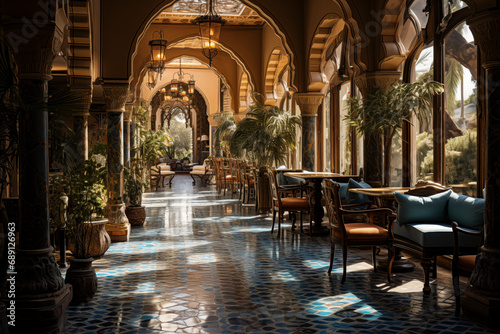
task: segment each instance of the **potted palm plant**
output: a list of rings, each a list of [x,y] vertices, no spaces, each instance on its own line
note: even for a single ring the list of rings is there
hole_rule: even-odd
[[[288,149],[294,150],[296,141],[296,129],[301,126],[301,117],[291,115],[290,112],[282,110],[275,106],[265,105],[259,101],[259,95],[254,95],[254,101],[247,113],[246,118],[239,122],[230,140],[230,148],[231,154],[237,157],[245,157],[254,163],[258,170],[256,175],[258,212],[268,212],[271,207],[270,186],[266,168],[274,165],[278,166],[286,163]]]
[[[432,81],[419,81],[412,83],[404,83],[396,82],[386,89],[379,90],[363,99],[362,103],[355,97],[348,98],[347,114],[346,119],[350,126],[355,126],[360,135],[371,136],[381,136],[384,155],[384,186],[390,186],[391,156],[391,149],[392,141],[395,135],[402,127],[404,122],[411,122],[411,116],[415,116],[421,122],[428,122],[430,118],[431,104],[431,99],[433,95],[440,94],[444,91],[442,84]]]
[[[73,286],[73,303],[87,302],[91,300],[97,291],[97,278],[92,263],[95,259],[91,256],[96,253],[96,246],[100,247],[99,241],[107,236],[107,248],[110,240],[104,228],[105,221],[101,218],[104,213],[105,198],[104,193],[104,180],[106,173],[105,168],[92,160],[87,160],[79,167],[66,175],[62,181],[63,191],[61,198],[66,204],[65,218],[73,256],[70,260],[70,266],[66,274],[65,282]]]
[[[144,179],[144,174],[143,162],[140,160],[134,160],[131,168],[125,168],[125,192],[128,200],[128,204],[125,211],[127,217],[132,226],[140,226],[144,225],[146,214],[145,208],[142,204],[142,197],[144,190],[149,184]]]

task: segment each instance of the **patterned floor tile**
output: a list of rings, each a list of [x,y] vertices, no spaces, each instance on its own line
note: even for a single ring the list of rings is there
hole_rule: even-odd
[[[330,248],[328,237],[311,237],[290,232],[291,224],[286,222],[280,239],[270,233],[271,220],[269,216],[257,215],[253,205],[243,205],[236,199],[217,195],[213,186],[205,187],[193,186],[188,175],[180,175],[175,178],[172,188],[145,195],[144,203],[147,208],[147,221],[144,227],[132,229],[130,241],[125,243],[113,243],[103,258],[94,262],[99,284],[98,293],[89,304],[69,307],[66,333],[265,333],[491,333],[493,331],[463,316],[457,319],[454,315],[454,303],[450,274],[440,269],[440,278],[432,282],[433,293],[425,298],[421,292],[423,275],[419,265],[412,273],[396,274],[392,283],[387,283],[384,272],[373,272],[369,250],[351,249],[348,258],[348,274],[345,284],[341,284],[341,252],[337,250],[332,276],[327,275]]]

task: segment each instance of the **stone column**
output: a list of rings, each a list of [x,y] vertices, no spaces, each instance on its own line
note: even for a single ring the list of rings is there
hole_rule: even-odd
[[[86,89],[84,88],[71,88],[71,92],[72,91],[80,95],[84,102],[83,110],[76,111],[73,115],[74,119],[73,129],[75,133],[79,134],[79,142],[76,148],[78,156],[77,157],[77,165],[88,159],[88,119],[90,106],[92,98],[92,91],[90,87]]]
[[[381,187],[383,183],[383,149],[381,136],[373,137],[364,136],[364,180],[373,187]],[[367,98],[371,94],[378,90],[387,88],[393,83],[397,81],[400,77],[400,72],[394,71],[378,71],[374,72],[366,72],[360,75],[355,78],[356,85],[360,91],[363,98]]]
[[[125,205],[123,201],[123,166],[124,162],[123,151],[123,117],[125,110],[125,104],[128,94],[128,84],[104,84],[103,89],[107,115],[108,119],[107,128],[107,139],[108,143],[107,160],[107,179],[108,201],[105,210],[105,215],[109,220],[106,229],[112,241],[128,241],[130,233],[130,225],[125,214]]]
[[[19,156],[20,178],[18,241],[15,251],[15,263],[9,268],[8,281],[0,283],[8,292],[15,285],[15,299],[10,299],[2,292],[2,298],[7,307],[7,315],[11,314],[9,308],[15,310],[15,326],[9,327],[10,333],[42,333],[63,331],[65,319],[65,311],[72,297],[72,286],[65,284],[53,255],[49,240],[48,183],[48,111],[42,102],[46,102],[48,98],[48,82],[51,78],[51,63],[62,42],[62,34],[52,22],[31,31],[30,38],[26,37],[26,27],[31,24],[26,18],[22,20],[6,20],[3,24],[5,34],[11,37],[23,38],[24,42],[17,45],[13,48],[18,70],[20,92],[23,103],[20,109],[19,130]]]
[[[126,167],[130,167],[130,151],[131,141],[130,143],[131,135],[131,123],[133,104],[131,103],[127,103],[125,107],[126,113],[125,111],[123,122],[123,135],[124,143],[123,147],[124,165]]]
[[[469,285],[465,291],[465,295],[462,301],[463,311],[482,318],[492,323],[499,323],[498,315],[500,314],[500,205],[500,185],[498,176],[500,163],[500,141],[498,140],[500,133],[500,24],[499,18],[500,10],[496,9],[479,13],[467,20],[481,53],[482,64],[486,71],[485,83],[486,87],[486,96],[477,96],[481,99],[485,99],[486,127],[486,200],[485,223],[485,238],[484,243],[476,259],[476,266],[469,280]]]
[[[311,171],[316,171],[317,166],[316,159],[316,145],[317,147],[316,138],[316,127],[318,110],[323,98],[323,94],[319,93],[295,93],[293,96],[300,109],[302,118],[302,168]]]

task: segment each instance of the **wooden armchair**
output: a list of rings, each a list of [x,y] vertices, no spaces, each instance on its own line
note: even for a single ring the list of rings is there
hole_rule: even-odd
[[[483,239],[484,235],[483,231],[477,231],[461,228],[456,222],[452,222],[452,226],[454,239],[454,248],[452,264],[452,278],[455,298],[456,300],[456,309],[455,314],[458,318],[460,314],[460,297],[461,293],[460,288],[459,276],[469,277],[474,269],[477,251],[472,254],[470,252],[464,251],[460,246],[459,239],[459,234],[463,234],[471,236],[480,237]]]
[[[268,168],[268,172],[271,186],[272,196],[272,206],[273,220],[271,233],[273,233],[276,219],[276,213],[278,213],[278,237],[280,236],[281,228],[281,223],[285,210],[291,213],[300,212],[300,231],[303,232],[303,223],[302,214],[305,212],[309,214],[309,223],[310,227],[309,230],[311,235],[312,229],[312,224],[313,210],[310,204],[309,196],[312,191],[312,188],[304,184],[300,184],[292,187],[293,186],[282,187],[278,185],[277,176],[277,171],[273,168]],[[295,215],[292,214],[292,230],[295,230],[295,222],[296,220]],[[289,196],[292,192],[293,196]]]
[[[372,259],[374,271],[377,272],[376,259],[376,246],[387,246],[388,252],[387,278],[390,283],[392,267],[395,255],[393,243],[393,239],[389,231],[392,229],[392,221],[390,217],[394,212],[388,208],[381,208],[361,210],[354,209],[364,204],[342,204],[340,196],[340,185],[332,180],[325,179],[322,184],[324,192],[331,233],[331,248],[330,265],[328,271],[329,276],[332,270],[335,250],[335,243],[339,243],[342,245],[343,261],[343,274],[341,283],[344,283],[346,278],[347,258],[347,250],[348,246],[372,246]],[[364,222],[356,222],[348,223],[346,218],[354,215],[359,218],[362,214],[366,218]]]

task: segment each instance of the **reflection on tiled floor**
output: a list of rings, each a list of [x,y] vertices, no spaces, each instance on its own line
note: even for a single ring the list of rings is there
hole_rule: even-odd
[[[486,333],[491,331],[465,317],[454,317],[454,302],[449,275],[444,275],[432,284],[433,293],[427,297],[422,296],[422,273],[419,267],[412,273],[396,274],[392,283],[388,285],[384,272],[373,273],[369,252],[365,250],[351,250],[348,259],[349,263],[346,284],[340,284],[341,272],[341,253],[337,246],[334,272],[328,277],[329,242],[327,238],[313,237],[291,233],[289,223],[279,240],[270,233],[271,217],[256,215],[253,205],[243,205],[236,199],[217,195],[213,186],[206,187],[192,186],[190,176],[180,175],[174,179],[172,188],[159,192],[146,194],[147,222],[144,227],[132,229],[130,243],[113,243],[103,258],[94,262],[99,282],[98,292],[93,300],[85,305],[69,307],[66,333],[333,333]]]

